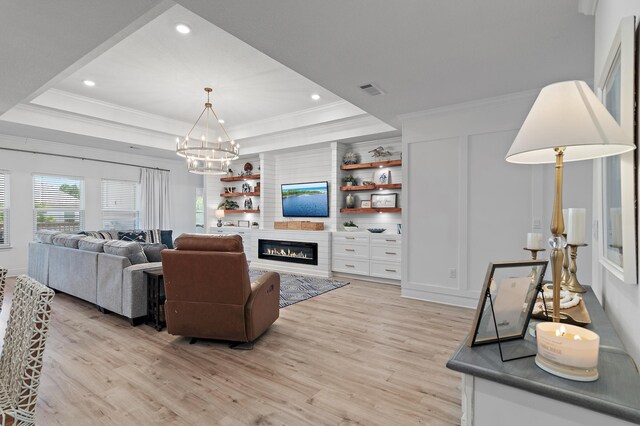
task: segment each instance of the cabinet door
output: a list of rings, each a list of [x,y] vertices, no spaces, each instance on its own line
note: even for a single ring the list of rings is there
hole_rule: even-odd
[[[333,256],[337,257],[341,257],[346,259],[353,258],[360,258],[369,259],[369,246],[365,245],[334,243],[332,247],[333,251]]]
[[[384,278],[400,280],[401,278],[401,270],[399,262],[393,262],[371,261],[371,270],[370,275],[372,276]]]
[[[387,246],[377,245],[372,244],[371,249],[371,260],[379,260],[393,262],[400,262],[401,258],[401,248],[394,245]]]
[[[369,261],[365,259],[350,259],[338,258],[334,257],[333,259],[332,270],[338,272],[342,272],[361,275],[369,275]]]

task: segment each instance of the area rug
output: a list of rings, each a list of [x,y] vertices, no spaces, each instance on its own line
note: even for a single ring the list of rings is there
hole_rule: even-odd
[[[349,282],[345,282],[315,277],[299,275],[295,275],[280,273],[280,308],[288,306],[314,297],[349,284]],[[249,274],[252,282],[268,271],[254,269],[250,269]]]

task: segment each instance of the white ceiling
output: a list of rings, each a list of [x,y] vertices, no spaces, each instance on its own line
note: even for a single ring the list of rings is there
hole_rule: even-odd
[[[46,129],[63,139],[69,134],[85,135],[96,143],[113,139],[126,149],[132,144],[170,150],[176,135],[184,135],[203,107],[205,85],[214,87],[213,103],[235,138],[253,142],[261,137],[270,144],[286,140],[286,144],[321,142],[322,134],[335,140],[387,132],[400,128],[399,115],[462,102],[539,88],[549,83],[566,79],[592,79],[594,19],[578,13],[578,0],[399,0],[325,0],[319,3],[284,0],[230,2],[218,0],[171,0],[71,0],[63,2],[22,1],[3,4],[0,16],[0,115],[0,132],[29,136],[29,128],[38,128],[33,137],[46,137]],[[358,85],[374,81],[387,93],[373,98],[359,91]],[[194,31],[185,37],[173,30],[178,22],[187,23]],[[93,89],[81,85],[86,78],[97,82]],[[323,96],[319,102],[309,100],[314,91]]]
[[[193,124],[201,111],[206,97],[203,87],[213,87],[212,98],[214,111],[231,127],[292,113],[342,100],[333,94],[182,7],[176,5],[56,85],[57,89],[109,103]],[[176,23],[183,23],[191,27],[192,32],[184,36],[175,30]],[[86,79],[96,81],[96,87],[88,87],[81,83]],[[309,97],[313,93],[321,94],[321,99],[315,102]]]

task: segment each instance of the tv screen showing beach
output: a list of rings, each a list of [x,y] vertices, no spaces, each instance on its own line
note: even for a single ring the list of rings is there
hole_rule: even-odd
[[[282,184],[282,198],[283,216],[288,217],[329,217],[329,211],[328,188],[328,182],[314,182],[312,183]]]

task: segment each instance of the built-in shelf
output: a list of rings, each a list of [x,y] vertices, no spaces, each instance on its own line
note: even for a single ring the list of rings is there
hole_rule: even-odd
[[[389,160],[387,161],[376,162],[356,164],[345,165],[341,165],[341,169],[344,170],[369,169],[374,168],[382,168],[387,167],[402,166],[402,160]]]
[[[394,213],[401,212],[401,208],[343,208],[339,210],[342,213]]]
[[[344,186],[340,187],[340,191],[363,191],[367,190],[386,189],[401,189],[403,184],[381,184],[377,185],[370,185],[348,186]]]
[[[223,197],[228,198],[233,197],[252,196],[260,196],[260,191],[255,191],[257,192],[241,192],[225,193],[221,193],[220,196]]]
[[[231,210],[227,209],[223,211],[226,213],[224,214],[239,213],[260,213],[260,210],[254,209],[256,210],[241,210],[237,209]]]
[[[236,176],[230,177],[226,177],[220,178],[221,183],[222,182],[234,182],[238,181],[255,180],[259,180],[260,178],[260,174],[256,174],[254,175]]]

